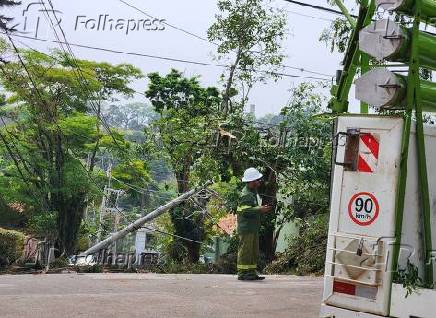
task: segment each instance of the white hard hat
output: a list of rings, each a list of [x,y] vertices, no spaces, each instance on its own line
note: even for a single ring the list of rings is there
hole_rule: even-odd
[[[263,176],[257,169],[253,168],[247,168],[249,169],[245,170],[244,175],[242,179],[242,182],[249,182],[257,180],[263,177]]]

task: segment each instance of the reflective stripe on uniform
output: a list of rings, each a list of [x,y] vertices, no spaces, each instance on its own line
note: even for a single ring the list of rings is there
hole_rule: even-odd
[[[262,205],[262,200],[259,194],[257,192],[256,197],[257,201],[257,205],[260,206]]]
[[[238,263],[237,268],[237,269],[246,270],[252,269],[256,269],[257,267],[257,265],[253,264],[255,265],[239,265]]]
[[[242,205],[238,207],[237,210],[238,213],[243,212],[245,209],[252,208],[252,206],[248,205]]]

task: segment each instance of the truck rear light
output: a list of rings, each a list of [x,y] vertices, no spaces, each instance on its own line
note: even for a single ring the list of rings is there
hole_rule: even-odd
[[[334,281],[333,286],[333,292],[355,296],[369,299],[374,300],[376,300],[378,289],[377,287],[356,285],[349,283],[338,281]]]
[[[333,292],[344,294],[352,295],[356,295],[356,285],[355,285],[348,283],[338,281],[334,281],[333,286]]]

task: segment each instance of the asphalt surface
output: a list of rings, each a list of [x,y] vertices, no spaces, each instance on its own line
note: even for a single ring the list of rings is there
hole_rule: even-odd
[[[35,318],[104,317],[131,317],[135,318],[164,317],[241,317],[278,318],[282,317],[309,318],[318,317],[322,290],[322,279],[290,276],[268,276],[266,280],[261,282],[242,282],[229,275],[170,275],[148,274],[71,274],[0,276],[0,318],[23,317]]]

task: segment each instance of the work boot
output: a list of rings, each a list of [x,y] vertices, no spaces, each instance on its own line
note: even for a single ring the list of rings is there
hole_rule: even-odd
[[[238,280],[247,281],[252,281],[257,280],[257,275],[253,273],[246,273],[248,274],[244,274],[238,275]]]

